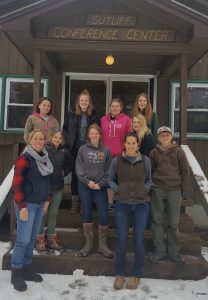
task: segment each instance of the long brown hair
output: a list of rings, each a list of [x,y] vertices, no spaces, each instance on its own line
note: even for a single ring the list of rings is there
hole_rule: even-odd
[[[52,107],[52,102],[50,98],[46,97],[41,97],[38,102],[36,106],[36,110],[34,110],[38,113],[40,113],[40,110],[39,105],[45,100],[49,101],[51,105],[51,108],[49,112],[48,111],[48,115],[51,115]]]
[[[145,93],[141,93],[137,95],[133,108],[132,118],[133,116],[138,116],[138,113],[142,114],[145,118],[147,123],[147,125],[151,123],[153,114],[152,106],[149,98],[147,94]],[[147,104],[144,110],[142,112],[140,109],[138,105],[138,101],[141,96],[145,97],[147,101]]]
[[[89,90],[84,89],[78,96],[77,98],[75,110],[76,115],[81,115],[82,112],[80,106],[79,101],[82,95],[85,95],[89,97],[89,105],[87,109],[87,114],[89,117],[92,113],[93,107],[91,96],[89,92],[87,91]]]

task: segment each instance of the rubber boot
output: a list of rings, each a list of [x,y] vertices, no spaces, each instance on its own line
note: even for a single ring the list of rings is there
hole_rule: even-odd
[[[23,291],[27,290],[27,286],[24,280],[23,275],[23,269],[17,268],[19,269],[15,268],[12,268],[11,281],[11,282],[16,290],[19,291]]]
[[[23,270],[23,277],[25,281],[41,282],[43,281],[43,280],[42,276],[34,272],[31,264],[26,264],[28,265],[24,265]]]
[[[108,230],[108,226],[103,226],[99,225],[98,229],[99,233],[99,242],[97,251],[103,255],[104,256],[110,258],[112,258],[114,254],[113,253],[109,248],[107,244]]]
[[[84,257],[89,255],[93,250],[94,235],[93,230],[93,223],[83,223],[83,228],[85,239],[85,244],[83,248],[77,253],[77,257],[78,256]]]
[[[37,237],[36,246],[35,246],[37,251],[46,251],[46,242],[47,244],[46,238],[44,232],[43,234],[39,234]]]
[[[47,248],[54,250],[60,251],[63,250],[63,247],[58,244],[58,241],[56,233],[52,234],[46,234],[47,240]]]

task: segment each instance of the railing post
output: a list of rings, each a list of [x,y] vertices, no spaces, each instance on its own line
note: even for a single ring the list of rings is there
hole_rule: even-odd
[[[187,144],[187,97],[188,99],[187,90],[188,73],[187,70],[188,67],[187,62],[187,55],[185,54],[181,54],[180,71],[180,144]]]

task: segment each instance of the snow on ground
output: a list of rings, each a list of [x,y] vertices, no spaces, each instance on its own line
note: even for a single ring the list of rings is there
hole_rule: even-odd
[[[180,280],[172,281],[168,280],[148,279],[142,278],[141,283],[138,289],[134,291],[128,290],[115,291],[112,287],[114,278],[101,276],[97,277],[83,275],[83,271],[78,269],[74,271],[74,275],[57,275],[45,274],[43,275],[44,281],[41,283],[28,283],[28,290],[24,292],[16,292],[10,282],[10,271],[4,271],[0,270],[0,300],[10,299],[11,300],[89,300],[155,300],[153,299],[162,300],[203,300],[208,299],[208,277],[202,280],[196,281],[186,281]],[[1,263],[3,254],[9,249],[9,243],[0,242],[0,265]],[[208,248],[203,248],[202,253],[208,261]]]

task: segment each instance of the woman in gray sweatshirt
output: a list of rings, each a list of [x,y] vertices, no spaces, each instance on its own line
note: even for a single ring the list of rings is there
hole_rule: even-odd
[[[97,124],[93,124],[89,127],[87,135],[88,142],[79,149],[76,161],[76,172],[79,182],[78,187],[83,214],[82,213],[83,228],[85,239],[85,246],[78,252],[77,256],[87,256],[92,252],[93,248],[94,238],[92,218],[93,201],[96,205],[99,218],[99,224],[98,228],[99,234],[99,239],[98,252],[107,257],[113,257],[113,252],[108,248],[107,243],[108,219],[108,206],[107,187],[108,183],[107,176],[107,172],[110,166],[112,158],[110,150],[101,143],[101,133],[100,128]]]

